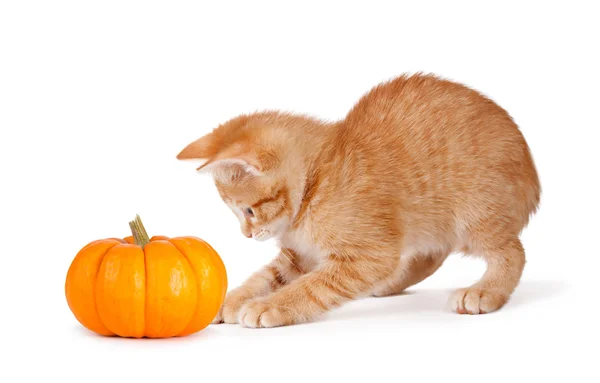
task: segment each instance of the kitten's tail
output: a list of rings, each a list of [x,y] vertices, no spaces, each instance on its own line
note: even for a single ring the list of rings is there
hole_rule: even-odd
[[[526,214],[527,216],[524,227],[528,224],[531,217],[537,213],[540,207],[542,194],[542,187],[537,169],[529,148],[527,147],[526,159],[527,159],[525,166],[527,175],[526,179],[530,181],[526,186],[525,184],[526,206],[527,211]]]

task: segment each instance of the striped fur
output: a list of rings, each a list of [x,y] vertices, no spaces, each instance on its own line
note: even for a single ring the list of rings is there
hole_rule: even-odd
[[[480,281],[453,294],[450,299],[451,308],[458,313],[481,314],[496,310],[505,304],[518,284],[525,264],[525,254],[518,237],[539,206],[541,189],[536,169],[525,139],[508,113],[488,98],[465,86],[429,75],[401,76],[378,85],[362,97],[342,120],[327,123],[308,116],[271,111],[239,116],[221,125],[212,132],[188,145],[179,155],[179,159],[205,159],[207,164],[200,169],[212,172],[221,197],[238,217],[244,235],[260,240],[275,239],[281,244],[281,252],[271,263],[249,277],[246,282],[229,293],[216,322],[238,323],[251,327],[271,327],[311,321],[348,301],[364,295],[384,296],[398,293],[432,275],[451,253],[458,252],[482,257],[489,266]]]

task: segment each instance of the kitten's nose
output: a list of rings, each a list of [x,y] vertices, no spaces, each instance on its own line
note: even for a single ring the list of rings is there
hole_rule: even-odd
[[[252,238],[252,233],[248,233],[244,235],[247,237],[248,238]]]

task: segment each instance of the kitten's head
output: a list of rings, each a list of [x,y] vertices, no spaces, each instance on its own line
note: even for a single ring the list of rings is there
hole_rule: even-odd
[[[197,170],[210,172],[221,197],[237,217],[240,223],[242,233],[247,237],[262,241],[272,238],[280,238],[290,225],[294,212],[290,197],[291,192],[289,172],[291,171],[282,157],[284,153],[281,134],[270,124],[243,116],[229,121],[201,138],[191,143],[182,150],[176,158],[183,160],[202,160],[203,164]]]

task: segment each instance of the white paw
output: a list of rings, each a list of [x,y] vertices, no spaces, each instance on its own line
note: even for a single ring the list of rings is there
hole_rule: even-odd
[[[253,328],[265,328],[281,326],[291,324],[286,319],[281,310],[264,299],[256,299],[245,304],[240,310],[238,316],[238,323],[246,327]]]
[[[228,293],[218,315],[215,318],[212,323],[217,323],[238,324],[238,316],[239,312],[243,305],[252,298],[243,292],[245,291],[236,289]]]
[[[473,315],[489,313],[497,310],[505,304],[508,297],[499,290],[482,288],[471,287],[469,288],[459,289],[450,297],[450,305],[452,310],[460,314],[471,314]]]

